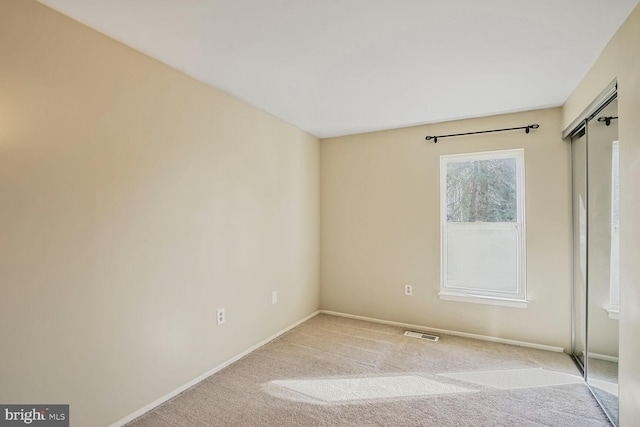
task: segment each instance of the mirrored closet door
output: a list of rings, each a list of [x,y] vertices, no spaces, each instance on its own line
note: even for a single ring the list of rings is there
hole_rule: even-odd
[[[600,100],[571,135],[573,194],[573,336],[572,351],[575,361],[582,369],[590,389],[613,423],[618,425],[618,358],[619,256],[619,153],[616,91],[612,91]]]
[[[587,207],[587,148],[586,125],[571,137],[572,174],[573,221],[573,333],[572,354],[583,371],[586,364],[585,360],[587,332],[586,326],[587,320]]]
[[[588,122],[587,134],[588,152],[588,258],[587,353],[587,382],[597,398],[617,425],[618,411],[618,358],[619,258],[619,152],[617,116],[617,101],[615,99]]]

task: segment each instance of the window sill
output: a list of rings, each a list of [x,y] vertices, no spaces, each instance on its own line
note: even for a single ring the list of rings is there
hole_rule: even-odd
[[[517,299],[499,298],[480,295],[473,295],[458,293],[441,291],[438,294],[441,300],[472,303],[491,305],[520,308],[527,308],[529,301],[525,300]]]
[[[615,308],[607,308],[606,310],[608,313],[609,318],[613,320],[619,320],[619,309]]]

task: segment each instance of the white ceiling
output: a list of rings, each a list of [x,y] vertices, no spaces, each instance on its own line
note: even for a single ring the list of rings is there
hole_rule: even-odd
[[[39,0],[45,4],[199,80],[223,90],[320,138],[377,130],[562,105],[639,0],[447,0]]]

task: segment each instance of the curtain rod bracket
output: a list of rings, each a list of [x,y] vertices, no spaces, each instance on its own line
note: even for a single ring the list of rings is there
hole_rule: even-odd
[[[439,138],[462,136],[480,134],[498,132],[518,130],[523,130],[524,128],[526,134],[529,134],[531,129],[537,129],[540,127],[538,123],[525,126],[517,127],[500,129],[488,130],[472,132],[445,135],[433,136],[425,136],[426,141],[433,140],[436,144]]]
[[[616,120],[619,118],[616,116],[602,116],[597,119],[598,122],[603,122],[608,126],[610,125],[612,120]]]

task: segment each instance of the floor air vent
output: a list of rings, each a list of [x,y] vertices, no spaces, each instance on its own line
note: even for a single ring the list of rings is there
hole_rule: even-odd
[[[435,341],[434,342],[439,340],[439,336],[424,333],[412,331],[405,331],[404,336],[431,341]]]

